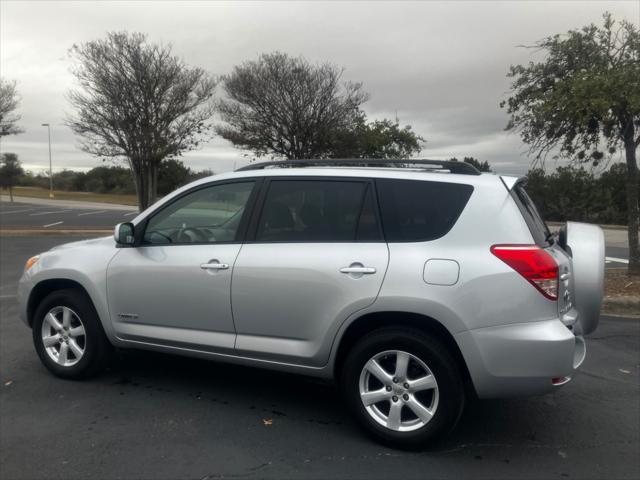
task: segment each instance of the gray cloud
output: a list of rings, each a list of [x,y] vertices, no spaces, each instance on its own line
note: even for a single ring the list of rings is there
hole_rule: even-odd
[[[523,173],[531,163],[518,136],[503,131],[507,118],[498,105],[508,91],[509,83],[505,75],[510,64],[531,61],[533,52],[516,46],[531,43],[545,36],[601,20],[601,14],[608,9],[616,18],[639,22],[640,4],[636,1],[596,2],[592,1],[486,2],[474,1],[434,2],[269,2],[245,3],[156,1],[130,2],[5,2],[0,2],[0,72],[3,77],[17,80],[22,97],[21,111],[26,134],[4,139],[0,149],[17,153],[28,168],[39,169],[48,165],[45,122],[51,123],[55,168],[91,168],[100,162],[78,150],[72,133],[62,123],[69,108],[64,95],[73,85],[66,52],[75,43],[94,39],[113,29],[148,32],[150,40],[173,44],[175,52],[188,62],[220,75],[230,71],[235,64],[269,51],[280,50],[316,61],[329,61],[345,67],[346,80],[362,81],[372,98],[364,107],[371,118],[393,118],[397,112],[402,123],[408,123],[427,140],[422,156],[437,158],[471,155],[489,161],[505,173]],[[235,149],[225,141],[217,137],[197,151],[186,154],[183,159],[194,169],[210,168],[219,173],[247,162],[247,153]]]

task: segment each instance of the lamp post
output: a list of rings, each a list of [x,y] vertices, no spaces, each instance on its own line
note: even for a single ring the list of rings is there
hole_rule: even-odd
[[[48,123],[43,123],[42,126],[46,126],[48,130],[48,140],[49,162],[49,167],[50,187],[49,198],[54,198],[53,187],[52,167],[51,146],[51,139],[50,124]]]

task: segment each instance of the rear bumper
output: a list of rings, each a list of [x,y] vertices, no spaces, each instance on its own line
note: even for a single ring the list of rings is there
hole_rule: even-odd
[[[567,383],[585,358],[586,350],[584,339],[580,336],[575,336],[558,318],[539,322],[523,323],[477,329],[459,333],[455,337],[468,367],[476,392],[480,398],[490,398],[535,395],[549,392]]]

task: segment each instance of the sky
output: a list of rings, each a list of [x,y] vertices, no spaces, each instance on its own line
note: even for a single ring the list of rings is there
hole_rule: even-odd
[[[65,117],[73,113],[65,94],[75,86],[67,53],[71,45],[103,37],[106,32],[126,30],[147,33],[151,42],[172,43],[174,53],[190,65],[203,68],[215,75],[224,75],[240,62],[256,59],[259,54],[278,50],[316,62],[331,62],[345,69],[344,80],[362,82],[371,99],[362,106],[370,119],[399,118],[401,125],[409,124],[427,140],[419,157],[439,159],[469,156],[488,161],[497,172],[512,174],[526,173],[533,160],[517,134],[504,131],[508,115],[498,104],[508,96],[510,82],[506,75],[510,64],[522,64],[536,59],[534,51],[522,47],[550,35],[601,21],[602,12],[610,11],[616,19],[640,23],[640,0],[596,1],[396,1],[232,2],[196,1],[0,1],[0,76],[16,82],[20,94],[23,134],[3,138],[0,151],[17,153],[25,168],[38,172],[48,168],[47,129],[40,124],[51,123],[53,170],[71,169],[86,170],[103,163],[78,149],[78,138],[64,124]],[[239,150],[219,136],[181,158],[193,170],[210,169],[218,173],[247,164],[251,153]]]

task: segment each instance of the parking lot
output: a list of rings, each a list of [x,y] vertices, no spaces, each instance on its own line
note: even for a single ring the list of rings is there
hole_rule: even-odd
[[[100,205],[93,207],[89,204],[77,202],[62,202],[58,203],[48,201],[39,203],[14,202],[16,203],[0,202],[0,225],[4,228],[54,229],[74,229],[78,228],[111,229],[116,223],[129,221],[137,215],[137,209],[130,208],[113,205]]]
[[[248,368],[144,352],[125,352],[113,368],[98,378],[83,382],[62,381],[51,376],[39,362],[31,344],[30,330],[18,320],[15,289],[25,258],[55,245],[83,237],[41,236],[0,236],[0,454],[0,477],[5,478],[285,478],[544,478],[640,478],[640,443],[639,320],[603,317],[598,330],[589,338],[587,358],[577,378],[553,395],[533,398],[475,402],[469,405],[458,427],[446,440],[422,452],[406,452],[384,448],[365,437],[347,415],[333,386],[311,379]]]

